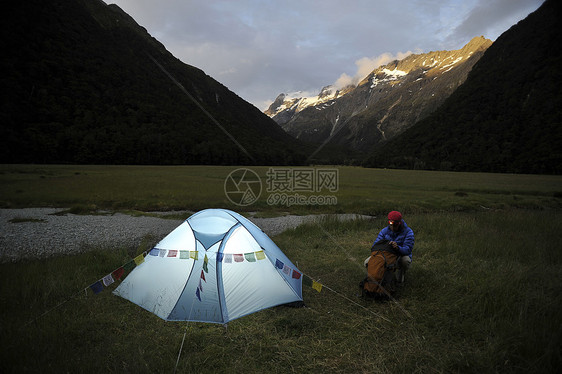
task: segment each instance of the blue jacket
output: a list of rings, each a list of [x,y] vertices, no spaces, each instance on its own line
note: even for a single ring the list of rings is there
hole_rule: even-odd
[[[389,225],[382,229],[375,240],[373,245],[383,240],[393,241],[397,243],[399,251],[402,256],[408,256],[412,259],[412,250],[414,246],[414,233],[412,229],[407,226],[406,222],[402,219],[402,226],[401,230],[397,232],[393,232]]]

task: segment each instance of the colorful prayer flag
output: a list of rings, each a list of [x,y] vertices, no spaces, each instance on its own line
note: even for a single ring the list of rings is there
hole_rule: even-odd
[[[206,272],[208,272],[208,258],[206,254],[205,254],[203,266],[203,270]]]
[[[201,301],[200,290],[198,287],[196,290],[196,295],[199,300],[200,301]]]
[[[201,272],[201,277],[200,277],[202,280],[206,282],[206,278],[205,277],[203,269]]]
[[[265,254],[263,250],[255,252],[257,260],[262,260],[266,258]]]
[[[160,249],[160,251],[159,256],[163,258],[164,256],[165,258],[166,254],[167,250],[165,249]]]
[[[148,253],[153,256],[158,256],[160,252],[160,250],[156,248],[154,248]]]
[[[285,265],[284,265],[283,269],[283,273],[287,274],[285,275],[290,275],[291,273],[291,268],[289,266]]]
[[[224,259],[224,263],[232,263],[233,259],[232,256],[233,255],[228,253],[223,256],[225,256]]]
[[[244,255],[242,254],[236,254],[232,255],[234,256],[234,261],[237,262],[243,262],[244,260]]]
[[[101,281],[98,281],[91,285],[90,286],[90,287],[94,293],[94,294],[98,294],[99,293],[103,290],[103,286]]]
[[[300,279],[301,275],[301,273],[297,272],[299,271],[293,270],[292,274],[292,278],[296,279]]]
[[[136,257],[135,257],[134,261],[137,266],[138,266],[144,262],[144,257],[142,253],[141,255],[140,255]]]
[[[184,250],[180,250],[180,259],[189,259],[190,257],[190,251]]]
[[[249,252],[251,253],[246,253],[244,254],[246,261],[251,262],[256,262],[256,260],[254,252]]]
[[[202,283],[200,278],[199,283],[198,289],[202,291],[203,291],[202,288]]]
[[[169,250],[168,252],[168,256],[166,257],[177,257],[177,255],[178,251],[176,250]]]
[[[120,280],[120,279],[124,273],[124,268],[122,267],[120,267],[112,273],[114,279],[116,280]]]
[[[317,290],[317,292],[321,292],[322,288],[322,284],[319,283],[315,281],[313,281],[312,286],[313,289]]]
[[[107,274],[103,279],[102,278],[104,286],[106,286],[106,287],[115,282],[111,274]]]
[[[276,262],[275,266],[280,269],[283,269],[284,265],[284,263],[277,259],[276,258]]]
[[[190,251],[190,258],[195,259],[193,260],[198,260],[198,252],[196,251]]]
[[[312,279],[309,277],[305,275],[303,277],[303,282],[302,280],[303,285],[305,285],[311,287],[312,287]]]
[[[220,253],[217,253],[216,260],[217,264],[219,262],[222,262],[224,255],[221,251]]]
[[[129,271],[133,269],[134,269],[136,263],[135,260],[130,260],[130,261],[123,266],[123,267],[125,271]]]

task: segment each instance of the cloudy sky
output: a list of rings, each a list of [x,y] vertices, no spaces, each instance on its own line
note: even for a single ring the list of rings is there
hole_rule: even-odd
[[[322,87],[331,84],[341,85],[361,79],[376,67],[412,53],[459,49],[474,37],[482,35],[494,41],[498,36],[539,7],[544,0],[105,0],[108,4],[115,3],[131,16],[174,55],[185,63],[198,67],[246,100],[263,110],[281,93],[303,92],[303,96],[317,95]]]

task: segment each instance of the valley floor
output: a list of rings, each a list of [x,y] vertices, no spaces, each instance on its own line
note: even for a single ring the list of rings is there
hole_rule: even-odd
[[[60,214],[66,209],[54,208],[26,208],[22,209],[0,209],[0,262],[7,262],[35,258],[44,258],[55,255],[85,252],[90,248],[109,247],[138,247],[144,240],[148,240],[155,244],[183,222],[182,220],[147,216],[133,216],[121,213],[90,215]],[[280,217],[266,218],[249,218],[269,236],[274,236],[288,229],[294,228],[304,223],[318,219],[319,215],[310,215],[304,216],[289,215]],[[337,218],[341,220],[367,216],[360,216],[352,214],[339,214]],[[187,218],[192,212],[183,212]],[[156,214],[171,214],[168,212]]]

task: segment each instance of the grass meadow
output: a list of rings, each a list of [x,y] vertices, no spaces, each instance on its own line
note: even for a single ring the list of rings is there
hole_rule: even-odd
[[[306,168],[272,167],[247,167],[260,177],[261,193],[258,200],[247,206],[239,206],[230,201],[225,192],[225,182],[230,173],[246,167],[218,166],[114,166],[0,165],[0,208],[42,207],[64,207],[85,211],[98,209],[151,211],[162,210],[189,210],[196,211],[207,208],[228,208],[242,212],[255,211],[272,214],[351,213],[375,215],[398,209],[410,214],[439,211],[466,211],[511,208],[562,208],[562,176],[470,173],[369,169],[354,167],[327,167],[323,166]],[[293,191],[302,195],[336,196],[338,204],[320,205],[316,204],[294,205],[268,203],[268,199],[272,194],[268,189],[276,188],[270,181],[280,181],[281,173],[268,177],[271,168],[275,171],[292,170],[337,170],[336,192],[323,188],[318,191]],[[322,187],[318,182],[311,187]]]
[[[270,373],[404,373],[453,372],[558,373],[562,365],[562,277],[560,251],[562,236],[562,178],[558,176],[456,173],[340,168],[336,206],[272,206],[266,203],[266,190],[255,204],[240,208],[225,198],[224,181],[233,167],[58,166],[6,165],[0,167],[0,207],[9,208],[49,206],[91,211],[102,209],[114,211],[193,210],[216,206],[266,215],[326,213],[357,213],[373,215],[372,219],[341,222],[330,216],[285,232],[272,238],[304,274],[323,284],[321,292],[303,286],[305,308],[274,307],[222,325],[165,321],[110,292],[116,284],[95,295],[86,287],[152,246],[150,237],[136,248],[100,247],[79,255],[0,264],[0,371],[5,372],[115,372],[138,373],[171,372],[212,373],[222,372]],[[413,265],[394,302],[374,302],[358,298],[358,282],[365,276],[363,261],[378,230],[385,225],[384,212],[399,208],[416,234]],[[265,188],[267,167],[252,167],[261,176]]]

